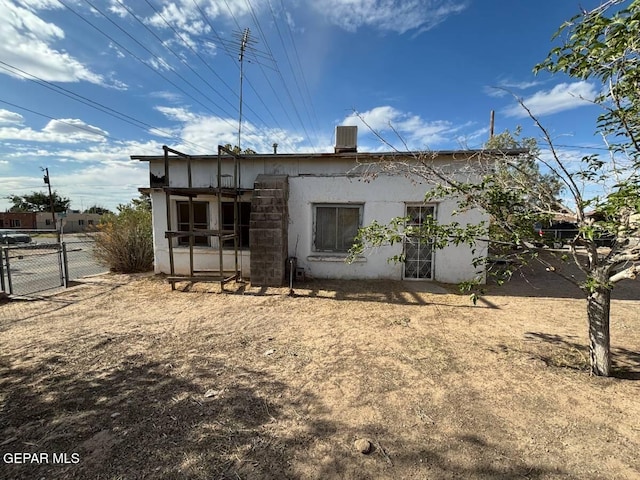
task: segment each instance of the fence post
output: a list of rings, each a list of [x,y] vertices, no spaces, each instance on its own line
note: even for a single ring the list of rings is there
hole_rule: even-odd
[[[69,277],[68,258],[67,254],[66,241],[61,243],[62,277],[62,283],[66,289],[69,285]]]
[[[0,249],[0,288],[2,292],[6,292],[5,284],[4,271],[4,259],[3,257],[5,248]]]
[[[13,294],[13,290],[11,276],[10,260],[9,252],[9,248],[5,248],[4,250],[6,263],[7,273],[7,281],[9,290],[9,294],[11,295]]]

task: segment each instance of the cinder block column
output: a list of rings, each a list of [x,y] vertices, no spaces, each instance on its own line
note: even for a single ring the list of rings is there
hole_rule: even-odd
[[[285,282],[285,267],[288,254],[288,177],[284,175],[259,175],[255,181],[251,205],[250,226],[250,245],[251,261],[250,280],[253,285],[262,286],[282,286]]]

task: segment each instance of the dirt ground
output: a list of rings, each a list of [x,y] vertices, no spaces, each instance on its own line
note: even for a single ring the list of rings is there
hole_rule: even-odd
[[[614,292],[611,327],[615,378],[592,378],[588,372],[585,304],[580,292],[548,272],[538,271],[501,289],[493,289],[475,306],[453,290],[433,283],[317,281],[297,285],[293,296],[285,289],[230,286],[227,294],[210,284],[182,285],[175,291],[160,277],[111,275],[94,277],[70,289],[45,297],[11,301],[0,306],[0,479],[350,479],[640,479],[640,281],[629,282]],[[19,452],[38,453],[41,463],[11,463]],[[353,444],[361,438],[370,442],[371,451],[364,455]]]

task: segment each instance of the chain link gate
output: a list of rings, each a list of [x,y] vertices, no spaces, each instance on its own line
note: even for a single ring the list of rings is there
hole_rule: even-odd
[[[89,237],[66,242],[4,247],[0,251],[0,285],[1,291],[10,295],[24,296],[56,288],[67,287],[71,281],[90,275],[105,273],[109,269],[98,264],[93,257],[94,240]]]
[[[58,243],[48,243],[46,244],[13,246],[2,248],[3,291],[11,295],[27,295],[64,286],[64,275],[62,253],[62,245]]]

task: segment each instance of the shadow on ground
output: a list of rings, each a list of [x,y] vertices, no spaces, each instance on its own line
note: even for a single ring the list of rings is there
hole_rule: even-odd
[[[3,478],[22,479],[45,478],[72,479],[100,478],[109,479],[149,478],[158,479],[316,479],[339,478],[359,479],[398,478],[399,473],[417,478],[481,478],[485,479],[542,478],[551,473],[546,469],[517,460],[518,453],[503,450],[504,445],[490,443],[472,432],[442,441],[435,431],[418,444],[390,434],[382,424],[364,426],[357,431],[331,419],[331,413],[312,392],[290,392],[288,386],[264,372],[231,365],[204,354],[187,375],[175,362],[148,362],[143,355],[130,355],[105,365],[78,369],[75,360],[60,353],[42,356],[35,367],[31,355],[20,358],[1,357],[0,452],[65,453],[70,463],[77,453],[78,463],[56,464],[2,464]],[[121,340],[95,337],[86,354],[107,355],[111,344]],[[367,456],[353,450],[352,441],[359,435],[372,439],[373,451]],[[325,455],[318,455],[318,444],[325,445]],[[287,430],[280,427],[285,422],[298,426]]]
[[[561,335],[538,332],[525,332],[525,340],[540,342],[547,347],[538,352],[539,359],[549,366],[561,367],[584,371],[589,371],[589,346],[575,341],[573,336]],[[640,380],[640,353],[619,347],[612,347],[612,377],[627,380]]]

